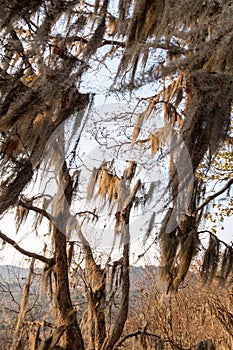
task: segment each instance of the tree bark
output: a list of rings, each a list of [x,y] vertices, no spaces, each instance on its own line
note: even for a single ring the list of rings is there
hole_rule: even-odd
[[[76,318],[73,323],[69,327],[70,319],[70,314],[74,311],[71,299],[69,285],[68,270],[68,266],[66,244],[66,237],[65,233],[66,221],[65,219],[68,217],[69,207],[72,197],[72,181],[69,174],[65,161],[64,162],[61,175],[61,183],[63,186],[65,195],[68,205],[64,207],[61,204],[59,216],[61,214],[61,221],[63,225],[63,229],[62,231],[56,228],[54,234],[55,258],[55,262],[54,271],[56,282],[56,295],[57,304],[61,318],[61,324],[69,325],[65,333],[65,349],[68,350],[78,350],[76,349],[84,350],[84,344],[81,332],[78,324]]]
[[[105,318],[106,286],[106,279],[105,272],[94,260],[90,246],[84,245],[86,265],[88,286],[89,284],[90,288],[87,292],[88,296],[88,322],[90,322],[90,332],[91,338],[89,342],[89,348],[91,349],[100,350],[103,343],[105,339],[106,334],[105,323]]]
[[[120,307],[109,336],[105,341],[102,346],[101,350],[112,350],[114,346],[117,342],[122,334],[126,320],[127,320],[128,312],[129,301],[130,279],[129,275],[130,271],[129,261],[130,247],[130,239],[129,224],[130,214],[134,198],[140,186],[140,181],[138,180],[133,189],[125,199],[122,209],[120,213],[121,225],[121,231],[123,247],[122,268],[122,293]]]
[[[63,233],[56,229],[54,237],[55,249],[55,265],[56,287],[56,298],[59,311],[62,319],[61,323],[68,324],[69,322],[69,316],[73,309],[70,294],[68,274],[68,269],[66,247],[66,237]],[[76,349],[84,350],[84,345],[80,329],[76,319],[71,326],[67,329],[66,334],[66,342],[65,346],[66,350],[78,350]]]

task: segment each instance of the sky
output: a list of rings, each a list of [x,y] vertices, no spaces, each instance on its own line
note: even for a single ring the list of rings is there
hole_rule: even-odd
[[[135,115],[130,121],[128,117],[129,111],[132,111],[130,106],[123,103],[116,102],[113,104],[105,104],[96,107],[89,119],[80,141],[78,153],[80,160],[77,170],[82,170],[82,174],[80,177],[80,189],[81,195],[85,197],[82,201],[79,197],[77,206],[72,208],[73,212],[88,210],[93,211],[96,204],[101,206],[101,203],[86,202],[85,193],[93,167],[99,167],[104,160],[110,161],[117,155],[117,165],[118,177],[122,174],[127,165],[126,161],[133,158],[139,159],[139,166],[138,173],[147,185],[151,181],[160,183],[160,193],[163,193],[164,187],[161,181],[163,178],[165,187],[167,182],[166,171],[167,165],[166,161],[162,164],[162,157],[158,164],[158,158],[152,156],[150,150],[144,151],[140,149],[132,150],[129,144],[125,142],[132,132],[132,126],[135,122]],[[152,205],[146,211],[139,207],[139,209],[134,211],[131,220],[130,227],[132,240],[131,249],[131,263],[139,265],[147,264],[149,259],[154,261],[154,257],[158,256],[158,249],[154,244],[145,259],[138,261],[138,257],[151,245],[156,236],[156,224],[153,235],[144,245],[146,228],[153,212],[159,212],[161,209],[160,203],[156,208]],[[48,228],[46,224],[46,218],[37,233],[33,227],[33,218],[31,214],[28,219],[25,225],[23,225],[17,234],[13,215],[8,213],[0,222],[0,230],[14,240],[21,246],[30,251],[39,253],[43,253],[44,242],[49,243],[49,237]],[[115,237],[114,230],[114,226],[115,218],[107,216],[108,207],[100,211],[104,215],[95,225],[84,223],[83,228],[84,233],[94,248],[108,254]],[[40,193],[53,197],[58,191],[56,176],[51,169],[47,174],[37,178],[37,182],[35,182],[29,187],[28,192],[31,196]],[[0,264],[21,264],[23,257],[7,245],[1,252],[1,257]],[[218,237],[229,244],[232,239],[232,217],[225,219],[224,226],[224,230],[218,230]],[[205,229],[211,229],[212,223],[209,221],[204,224]],[[158,120],[155,126],[159,130],[162,126],[162,121]],[[68,132],[67,137],[80,135],[78,129],[76,135]],[[129,130],[129,136],[127,133],[123,135],[121,127],[125,130]],[[157,216],[157,221],[161,221],[163,212]],[[71,239],[78,240],[73,231]],[[154,203],[162,197],[159,194],[156,200],[154,197]],[[114,253],[116,257],[120,250],[116,249]],[[27,257],[22,265],[28,264]],[[45,209],[51,210],[50,205]],[[48,148],[52,146],[48,142]],[[206,239],[208,235],[202,235]],[[145,133],[149,131],[145,128]],[[48,150],[45,150],[46,155]],[[72,149],[72,142],[70,145]]]

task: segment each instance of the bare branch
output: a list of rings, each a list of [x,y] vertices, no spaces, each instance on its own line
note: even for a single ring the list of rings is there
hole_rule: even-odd
[[[178,350],[188,350],[190,349],[181,347],[173,342],[172,340],[168,339],[163,339],[158,335],[151,333],[148,332],[144,330],[139,330],[136,332],[128,334],[121,339],[115,347],[115,350],[116,350],[128,339],[133,337],[137,337],[139,335],[145,335],[145,336],[157,338],[159,342],[164,343],[168,343],[172,344],[173,347]]]
[[[28,201],[19,200],[17,204],[29,210],[31,210],[35,212],[44,216],[45,217],[52,223],[56,226],[55,223],[53,216],[49,214],[48,213],[47,211],[41,208],[34,206]]]
[[[224,245],[225,247],[232,248],[232,246],[223,241],[218,238],[215,234],[208,230],[201,230],[203,231],[198,231],[198,234],[205,233],[207,233],[215,239],[220,243]]]
[[[203,202],[201,206],[200,206],[195,210],[195,214],[199,211],[203,209],[204,207],[208,205],[210,201],[211,201],[222,194],[223,193],[228,189],[230,188],[230,187],[233,183],[233,178],[231,179],[230,179],[224,187],[219,191],[212,195],[207,197],[205,201]]]
[[[99,219],[98,215],[95,214],[95,213],[88,210],[84,211],[81,211],[76,213],[75,215],[81,215],[90,214],[91,215],[98,220]]]
[[[5,242],[6,242],[11,245],[18,251],[22,254],[27,256],[38,260],[50,266],[52,266],[54,262],[53,258],[47,258],[39,254],[28,251],[19,246],[16,242],[4,234],[0,231],[0,239],[1,239]]]

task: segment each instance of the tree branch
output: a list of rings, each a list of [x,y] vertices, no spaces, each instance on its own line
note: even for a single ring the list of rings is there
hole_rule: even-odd
[[[208,230],[204,230],[196,232],[199,234],[206,233],[207,233],[215,239],[220,243],[224,245],[224,246],[229,248],[232,249],[232,245],[230,245],[218,238],[215,234]]]
[[[195,210],[195,214],[199,211],[203,209],[204,207],[208,205],[210,201],[211,201],[226,191],[233,183],[233,178],[231,179],[227,182],[227,183],[221,190],[210,196],[206,198],[206,200]]]
[[[189,350],[189,349],[181,347],[173,342],[172,340],[168,339],[164,339],[157,335],[152,333],[150,333],[144,330],[138,330],[138,331],[127,335],[122,338],[117,344],[114,349],[116,350],[128,339],[133,337],[137,337],[139,335],[145,335],[145,336],[157,338],[159,342],[164,343],[168,342],[169,343],[175,347],[175,349],[180,350]]]
[[[163,43],[156,41],[158,42],[148,42],[141,44],[141,45],[153,48],[158,48],[160,49],[169,51],[170,54],[176,55],[181,54],[185,54],[185,49],[182,48],[176,45],[167,44]],[[126,47],[126,43],[124,41],[120,41],[111,39],[103,39],[101,45],[99,46],[111,45],[115,45],[124,48]],[[89,40],[81,36],[78,36],[74,36],[61,37],[66,42],[74,42],[76,41],[81,43],[88,44]],[[52,36],[49,38],[53,39],[57,39],[57,37],[52,37]]]
[[[34,258],[48,265],[48,266],[52,266],[54,261],[53,258],[47,258],[39,254],[28,251],[19,246],[16,242],[4,234],[0,231],[0,239],[1,239],[5,242],[6,242],[11,245],[18,251],[22,254],[32,258]]]
[[[56,226],[55,223],[55,221],[52,215],[48,214],[49,213],[45,210],[41,208],[34,206],[28,201],[24,201],[20,199],[17,203],[18,205],[23,207],[29,210],[31,210],[44,216],[45,217],[52,223]]]
[[[75,213],[75,217],[77,215],[81,215],[90,214],[91,215],[98,220],[99,219],[98,215],[93,212],[92,212],[88,210],[84,211],[83,211]]]

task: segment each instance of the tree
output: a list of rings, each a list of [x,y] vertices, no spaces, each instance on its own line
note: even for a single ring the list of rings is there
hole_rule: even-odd
[[[210,164],[216,152],[229,134],[233,85],[232,69],[233,55],[232,6],[231,1],[191,1],[181,0],[175,4],[170,1],[133,1],[120,0],[116,3],[108,0],[90,2],[71,1],[65,0],[21,2],[4,0],[1,6],[1,66],[0,77],[1,109],[0,127],[1,131],[1,157],[0,214],[4,213],[11,207],[17,207],[18,227],[30,212],[35,212],[36,226],[44,216],[49,221],[53,244],[52,253],[36,254],[21,247],[7,235],[1,232],[0,237],[22,253],[45,264],[45,274],[53,291],[54,308],[56,324],[50,335],[39,344],[39,335],[34,340],[34,349],[52,349],[58,345],[64,349],[113,349],[121,335],[127,318],[129,298],[129,277],[130,219],[135,203],[153,198],[152,187],[144,189],[140,178],[135,177],[136,158],[131,160],[121,176],[115,171],[114,162],[104,162],[99,168],[94,170],[88,193],[99,195],[106,204],[116,202],[115,229],[123,244],[120,259],[99,264],[76,218],[71,212],[71,207],[78,190],[77,174],[72,173],[65,147],[65,121],[76,115],[76,123],[71,128],[73,155],[79,143],[80,137],[76,132],[78,126],[82,131],[85,124],[84,112],[93,105],[93,94],[85,89],[88,74],[99,67],[106,67],[112,70],[109,58],[113,58],[117,66],[116,72],[112,74],[111,87],[105,89],[121,96],[128,93],[140,95],[140,88],[148,86],[150,96],[141,100],[145,110],[137,115],[133,131],[129,137],[133,146],[140,144],[144,149],[149,147],[156,158],[160,148],[166,149],[169,156],[169,170],[164,207],[166,214],[160,225],[161,277],[167,282],[167,291],[175,291],[184,279],[192,260],[197,253],[200,245],[198,229],[205,209],[211,201],[230,187],[233,181],[229,180],[221,190],[205,199],[202,182],[198,173],[202,161],[207,157]],[[87,332],[85,336],[71,299],[68,274],[76,252],[84,256],[85,272],[84,280],[88,305],[87,317],[82,320]],[[44,205],[45,199],[37,195],[29,198],[24,191],[26,185],[33,181],[42,163],[42,159],[47,161],[47,170],[51,166],[57,175],[58,195],[53,201],[54,209],[52,216]],[[232,271],[232,247],[227,245],[221,260],[219,239],[212,235],[203,262],[203,273],[211,281],[222,263],[221,276],[226,280]],[[164,126],[159,133],[153,130],[144,138],[143,127],[146,121],[152,119],[154,110],[164,115]],[[54,141],[53,153],[46,153],[46,143],[57,129],[61,130]],[[81,249],[75,249],[77,242],[69,241],[65,235],[70,228],[76,231]],[[183,210],[186,190],[190,199]],[[153,224],[153,216],[147,230],[149,237]],[[15,340],[20,348],[24,346],[20,338]],[[99,219],[95,212],[88,212],[92,218]]]
[[[190,272],[181,288],[174,294],[169,296],[165,296],[158,283],[157,272],[154,267],[148,266],[136,272],[136,276],[133,280],[134,287],[132,288],[134,292],[130,309],[129,316],[125,329],[125,335],[119,342],[127,348],[150,349],[230,349],[232,345],[232,337],[229,322],[231,318],[230,306],[231,302],[231,289],[223,289],[218,287],[218,283],[214,282],[212,286],[204,285],[198,273],[199,263],[192,266]],[[140,283],[143,275],[144,284]]]

